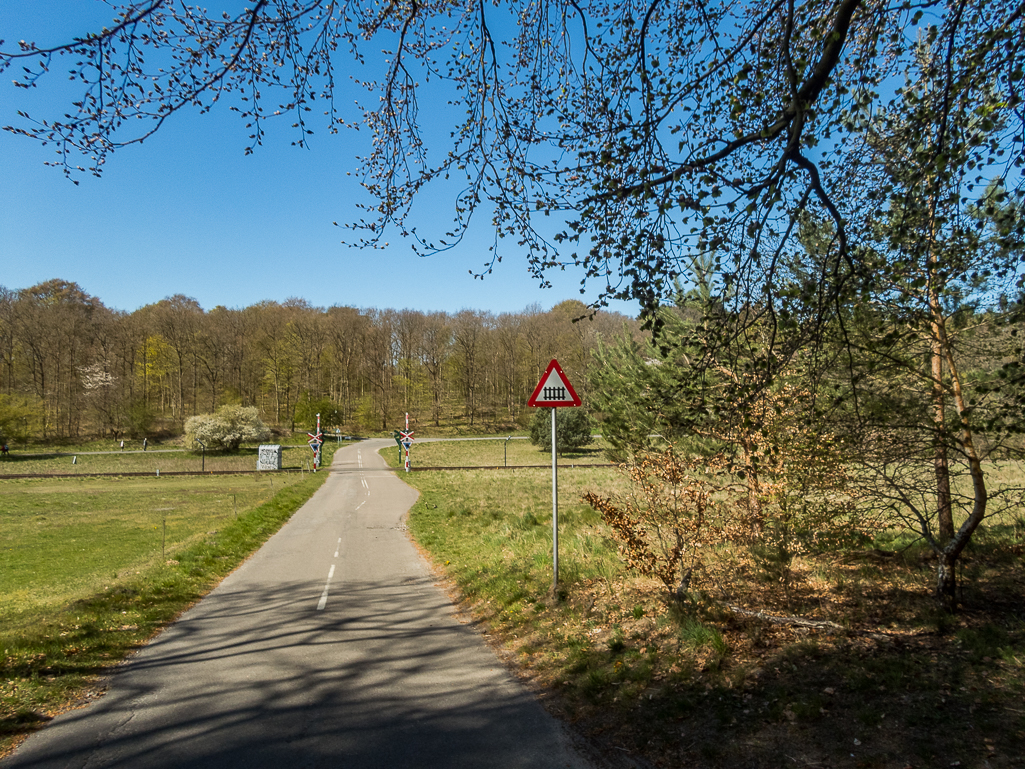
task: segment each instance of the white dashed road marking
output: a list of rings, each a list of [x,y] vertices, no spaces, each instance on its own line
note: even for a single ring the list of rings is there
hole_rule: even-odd
[[[317,607],[317,610],[323,610],[326,606],[330,581],[334,574],[336,566],[332,563],[324,589]]]

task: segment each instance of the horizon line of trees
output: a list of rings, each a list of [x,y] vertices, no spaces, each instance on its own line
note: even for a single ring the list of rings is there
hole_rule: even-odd
[[[352,431],[388,429],[408,412],[417,425],[436,427],[453,418],[479,430],[499,429],[527,423],[527,400],[550,359],[557,358],[580,392],[586,393],[597,338],[637,332],[638,322],[614,312],[590,314],[584,303],[569,299],[546,311],[535,303],[515,314],[466,309],[457,313],[367,309],[347,306],[316,307],[299,298],[261,302],[247,307],[203,309],[196,300],[178,293],[129,313],[111,309],[73,282],[55,279],[17,291],[0,286],[0,435],[9,440],[35,436],[60,439],[92,435],[119,437],[183,431],[186,419],[231,404],[256,407],[266,423],[288,430],[307,429],[321,412],[324,426]]]

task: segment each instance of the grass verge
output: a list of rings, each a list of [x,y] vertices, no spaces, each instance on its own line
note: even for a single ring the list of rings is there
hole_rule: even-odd
[[[605,524],[578,500],[583,487],[606,489],[623,481],[612,469],[575,469],[560,475],[560,591],[552,594],[550,474],[540,470],[411,473],[402,477],[422,493],[408,520],[413,536],[447,578],[466,609],[489,628],[489,637],[509,664],[542,692],[551,709],[602,744],[609,753],[626,752],[670,768],[813,766],[844,767],[1008,767],[1025,765],[1025,599],[1024,529],[1017,525],[987,528],[964,560],[964,610],[954,618],[937,612],[930,597],[933,567],[923,549],[911,548],[881,558],[877,550],[821,554],[796,561],[784,595],[769,573],[752,567],[745,584],[729,585],[730,603],[748,614],[729,609],[713,585],[686,605],[668,605],[658,585],[623,571]],[[824,621],[818,629],[788,622],[795,615]]]
[[[204,454],[177,448],[153,448],[149,450],[71,450],[49,451],[41,450],[37,453],[16,453],[0,459],[0,480],[5,476],[37,474],[42,475],[83,476],[118,473],[145,473],[150,475],[186,472],[197,473],[255,471],[259,448],[252,446],[230,452],[208,451]],[[300,471],[312,463],[312,454],[307,446],[285,446],[282,456],[282,469]],[[331,442],[324,445],[337,448],[337,443]]]
[[[93,698],[103,688],[102,675],[194,603],[266,541],[323,483],[328,473],[297,475],[261,475],[255,479],[201,478],[134,481],[75,479],[0,482],[4,500],[0,534],[0,680],[0,756],[9,752],[18,741],[60,712]],[[324,461],[329,464],[335,447],[324,446]],[[164,521],[169,519],[170,537],[165,533]]]
[[[445,468],[551,466],[551,452],[541,450],[524,438],[500,436],[469,440],[414,441],[410,452],[411,466],[415,468],[441,467]],[[607,464],[608,460],[604,455],[605,444],[602,438],[596,438],[591,446],[563,453],[559,459],[559,466],[567,467],[583,465]],[[403,462],[400,449],[396,445],[381,452],[393,466],[400,467]]]

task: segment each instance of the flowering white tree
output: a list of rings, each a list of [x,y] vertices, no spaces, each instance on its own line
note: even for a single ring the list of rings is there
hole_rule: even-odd
[[[270,436],[269,428],[260,420],[256,407],[245,407],[237,405],[225,405],[214,413],[198,415],[188,419],[185,426],[185,442],[187,448],[197,449],[203,446],[207,448],[222,448],[228,450],[237,450],[241,443],[263,441]]]

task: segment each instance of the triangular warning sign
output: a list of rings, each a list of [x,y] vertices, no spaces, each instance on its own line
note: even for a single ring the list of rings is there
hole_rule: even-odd
[[[528,402],[528,406],[542,407],[581,406],[581,401],[556,360],[553,358]]]

